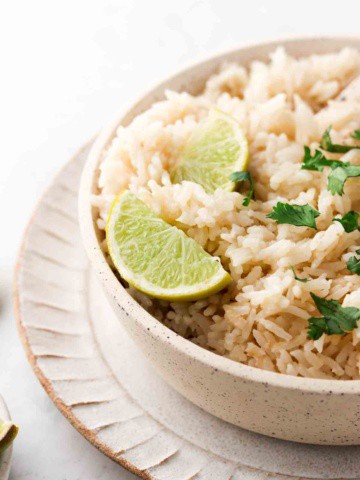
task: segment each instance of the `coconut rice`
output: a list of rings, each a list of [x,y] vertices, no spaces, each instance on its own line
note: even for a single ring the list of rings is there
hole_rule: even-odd
[[[179,227],[211,254],[219,257],[232,276],[233,283],[227,290],[200,301],[188,303],[172,303],[152,299],[129,287],[129,292],[152,314],[171,329],[200,346],[238,362],[274,372],[313,378],[360,379],[360,327],[345,335],[324,335],[316,341],[307,339],[308,318],[319,314],[309,293],[337,300],[344,306],[360,307],[360,276],[350,273],[345,266],[348,260],[360,246],[360,231],[346,233],[342,225],[331,220],[360,207],[359,179],[350,179],[346,182],[344,196],[332,195],[327,189],[327,172],[301,170],[305,144],[317,149],[323,131],[331,124],[334,142],[343,143],[354,129],[360,129],[360,102],[339,97],[339,93],[360,70],[360,56],[357,50],[345,49],[335,54],[309,57],[296,60],[279,47],[271,56],[269,64],[254,61],[248,69],[236,64],[228,64],[207,81],[202,94],[194,97],[186,93],[166,92],[166,100],[155,104],[126,127],[120,127],[109,149],[104,153],[98,182],[99,194],[91,198],[98,211],[98,227],[104,230],[111,203],[119,192],[128,188],[165,220]],[[171,185],[169,172],[194,128],[213,105],[233,116],[241,125],[249,141],[250,161],[249,170],[255,182],[255,200],[247,207],[242,206],[242,193],[217,191],[212,195],[206,194],[200,185],[190,182]],[[313,205],[320,213],[317,222],[318,230],[285,224],[281,225],[266,217],[277,201]],[[353,150],[341,156],[341,160],[360,165],[360,152]],[[313,278],[306,283],[296,281],[290,266],[294,266],[297,276]],[[327,158],[339,158],[339,155],[329,154]]]

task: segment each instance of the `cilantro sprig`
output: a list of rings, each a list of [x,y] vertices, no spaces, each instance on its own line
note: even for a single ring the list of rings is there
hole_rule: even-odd
[[[345,182],[348,178],[360,176],[360,166],[353,165],[349,162],[344,162],[337,160],[329,160],[318,150],[316,150],[314,155],[311,155],[309,147],[305,146],[304,149],[304,153],[303,162],[301,168],[302,169],[322,172],[325,167],[328,167],[332,170],[328,178],[328,189],[333,195],[336,194],[343,195]]]
[[[359,217],[359,213],[358,213],[354,211],[349,211],[341,218],[333,218],[332,221],[335,221],[341,223],[345,231],[345,232],[350,233],[356,230],[360,230],[360,228],[358,222]]]
[[[351,257],[350,257],[347,263],[347,267],[350,272],[355,274],[360,275],[360,259],[355,256]]]
[[[360,141],[360,130],[355,130],[351,135],[352,138],[356,140]]]
[[[230,179],[232,182],[239,183],[247,181],[250,183],[250,187],[248,195],[244,198],[243,202],[243,206],[247,206],[250,204],[250,200],[254,198],[254,183],[252,178],[250,172],[246,171],[235,171],[237,172],[233,172],[230,176]]]
[[[309,318],[308,338],[316,340],[320,338],[324,333],[328,335],[338,334],[343,335],[356,328],[357,326],[357,322],[360,318],[360,310],[355,307],[342,307],[338,301],[333,299],[327,300],[318,296],[313,293],[310,293],[319,311],[323,316],[318,318],[314,317]]]
[[[343,162],[343,166],[338,167],[334,169],[331,173],[328,178],[328,189],[333,195],[336,194],[343,195],[344,191],[344,186],[347,179],[353,177],[360,177],[360,166],[352,165],[347,162]]]
[[[303,161],[301,168],[307,170],[318,171],[322,172],[325,167],[328,167],[332,170],[328,178],[328,190],[334,195],[336,194],[343,195],[345,182],[348,178],[360,176],[360,166],[353,165],[349,162],[343,162],[339,160],[328,160],[320,150],[315,150],[314,156],[312,155],[309,147],[305,146]],[[332,143],[330,134],[331,130],[331,126],[329,126],[323,134],[320,144],[320,149],[333,153],[345,153],[354,149],[360,149],[360,145],[341,145]],[[355,130],[351,136],[356,140],[360,141],[360,130]]]
[[[328,152],[335,153],[346,153],[351,150],[360,148],[360,146],[343,145],[337,144],[332,143],[330,132],[332,127],[330,125],[325,131],[322,136],[322,138],[320,144],[320,148]],[[355,140],[359,139],[360,141],[360,136],[359,134],[359,138],[357,138],[357,133],[355,133],[360,131],[356,131],[351,135]]]
[[[273,207],[273,211],[267,215],[267,217],[275,220],[278,224],[289,224],[297,226],[306,226],[317,230],[315,219],[321,214],[311,206],[307,204],[305,205],[292,205],[288,203],[277,202],[277,205]]]
[[[350,257],[347,263],[347,267],[350,272],[355,274],[360,275],[360,259],[359,259],[355,256],[351,257]],[[360,249],[358,249],[354,252],[358,255],[360,255]]]
[[[309,147],[305,145],[304,150],[303,162],[301,168],[302,169],[307,170],[318,171],[322,172],[325,167],[329,167],[332,169],[343,165],[343,162],[336,160],[328,160],[323,154],[320,150],[315,150],[314,156],[312,155]]]

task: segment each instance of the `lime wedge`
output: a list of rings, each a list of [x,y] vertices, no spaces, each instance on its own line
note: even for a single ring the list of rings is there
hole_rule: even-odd
[[[8,448],[11,444],[17,435],[18,431],[18,427],[10,421],[0,420],[0,454]]]
[[[137,289],[153,297],[175,301],[182,301],[195,300],[206,297],[221,290],[231,282],[231,277],[223,268],[219,260],[209,254],[195,241],[189,237],[182,231],[166,222],[159,217],[139,199],[129,191],[125,191],[116,198],[112,206],[106,230],[107,245],[113,262],[120,275],[131,285]]]
[[[248,142],[238,122],[232,117],[217,109],[212,109],[205,120],[203,120],[191,135],[171,173],[171,179],[173,183],[180,183],[185,180],[201,184],[207,193],[213,193],[218,187],[228,191],[233,191],[236,184],[228,179],[232,172],[239,171],[246,171],[249,158]]]

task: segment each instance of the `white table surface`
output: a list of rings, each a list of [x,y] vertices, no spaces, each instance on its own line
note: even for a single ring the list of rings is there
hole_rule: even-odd
[[[15,0],[1,3],[0,12],[1,71],[0,76],[1,171],[0,180],[0,203],[4,226],[1,230],[0,269],[0,391],[5,398],[15,420],[20,426],[20,432],[15,444],[11,480],[102,480],[135,478],[100,453],[76,432],[55,408],[40,385],[28,364],[17,334],[12,306],[11,288],[13,267],[21,236],[34,204],[53,175],[75,150],[109,120],[124,100],[128,101],[157,80],[189,62],[248,41],[306,34],[337,33],[358,34],[360,6],[357,0],[342,0],[340,10],[332,0],[304,0],[300,2],[285,0],[83,0],[42,1]]]

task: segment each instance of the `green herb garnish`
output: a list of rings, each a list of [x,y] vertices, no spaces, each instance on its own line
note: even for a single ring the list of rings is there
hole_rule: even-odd
[[[275,220],[279,224],[289,224],[297,226],[306,226],[312,228],[317,229],[315,221],[315,218],[321,214],[311,206],[307,204],[305,205],[290,205],[292,204],[278,202],[271,213],[267,215],[267,217]]]
[[[356,230],[360,230],[358,223],[359,213],[358,213],[354,211],[349,211],[349,212],[345,214],[342,218],[334,218],[331,220],[341,223],[345,231],[345,232],[349,233],[354,231]]]
[[[336,168],[331,172],[328,178],[328,189],[333,195],[336,193],[343,196],[344,189],[344,185],[346,180],[351,177],[360,177],[360,166],[352,165],[347,162],[343,162],[343,165]]]
[[[347,267],[350,272],[355,274],[360,275],[360,259],[356,258],[358,257],[352,256],[354,257],[350,257],[347,263]],[[355,252],[358,253],[358,252],[360,251]]]
[[[246,181],[249,181],[250,185],[250,189],[248,195],[244,198],[243,202],[243,206],[247,206],[250,204],[250,200],[254,198],[254,184],[251,175],[248,171],[235,171],[237,172],[233,172],[230,176],[230,179],[232,182],[239,183]]]
[[[360,167],[353,166],[348,162],[342,162],[338,160],[329,160],[317,149],[312,157],[309,147],[305,146],[304,149],[305,152],[301,169],[322,172],[325,167],[329,167],[332,171],[328,178],[328,189],[333,195],[336,193],[342,195],[345,182],[348,177],[353,176],[358,176],[360,175]],[[358,167],[359,173],[356,174]]]
[[[343,335],[356,328],[357,326],[357,322],[360,318],[360,310],[355,307],[342,307],[337,300],[327,300],[318,296],[313,293],[310,293],[319,311],[324,316],[318,318],[312,317],[309,319],[308,338],[316,340],[320,338],[323,333],[328,335],[337,334]]]
[[[360,130],[355,130],[351,135],[352,138],[356,140],[360,141]]]
[[[296,274],[293,266],[290,266],[291,269],[294,275],[295,280],[300,281],[298,282],[306,283],[312,279],[304,278],[299,278]]]
[[[360,146],[341,145],[337,144],[333,144],[331,139],[330,132],[332,127],[330,125],[325,131],[323,134],[320,144],[320,148],[326,151],[333,153],[345,153],[351,150],[360,148]]]
[[[330,328],[328,326],[326,319],[323,317],[315,318],[317,317],[312,317],[308,319],[309,324],[307,337],[310,339],[317,340],[321,337],[323,333],[329,334],[330,335],[332,333]]]
[[[343,162],[336,160],[329,160],[325,157],[321,151],[316,150],[312,157],[310,149],[308,146],[304,146],[304,153],[303,161],[301,169],[314,171],[318,171],[322,172],[325,167],[329,167],[333,169],[339,166],[343,166]]]
[[[350,257],[347,263],[347,267],[350,272],[355,274],[360,275],[360,259],[359,259],[355,256],[351,257]],[[354,252],[358,255],[360,255],[360,249],[358,249]]]

